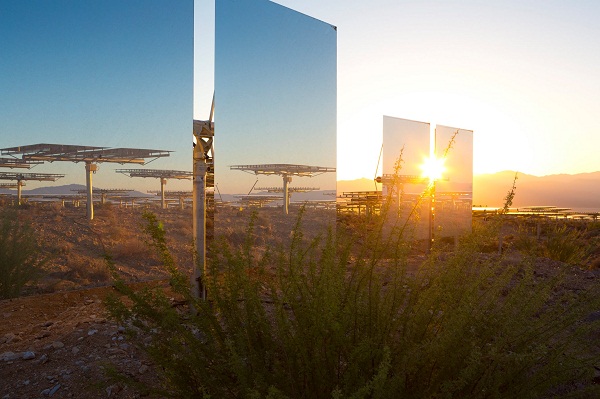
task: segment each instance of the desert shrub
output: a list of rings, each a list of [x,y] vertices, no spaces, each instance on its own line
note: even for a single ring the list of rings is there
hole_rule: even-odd
[[[21,291],[26,284],[34,280],[40,276],[45,259],[41,256],[37,243],[35,233],[29,223],[20,220],[17,212],[10,210],[5,210],[0,213],[0,298],[11,298],[20,295]]]
[[[55,201],[54,201],[45,205],[45,207],[57,214],[63,213],[64,209],[61,202]]]
[[[589,221],[586,225],[586,230],[585,234],[586,238],[600,237],[600,222],[596,220],[592,221]]]
[[[552,259],[571,264],[581,264],[586,260],[588,253],[588,248],[586,240],[584,240],[582,233],[576,229],[571,229],[565,224],[554,223],[549,229],[547,233],[547,238],[544,243],[544,252],[546,256]]]
[[[122,260],[123,259],[134,259],[142,257],[148,257],[150,253],[149,249],[145,242],[140,239],[136,237],[131,237],[127,238],[124,238],[119,242],[114,245],[111,252],[114,259]]]
[[[525,222],[522,222],[517,225],[515,234],[512,242],[512,246],[516,249],[527,253],[534,254],[538,253],[539,249],[539,246],[537,238],[537,224],[533,224]]]
[[[599,257],[592,259],[589,264],[588,267],[590,270],[596,270],[600,269],[600,257]]]
[[[61,277],[66,281],[76,282],[81,285],[90,285],[105,284],[111,281],[111,276],[108,268],[105,262],[101,259],[92,259],[80,257],[72,257],[69,261],[70,269],[62,274],[58,273],[54,273],[54,276]]]
[[[192,222],[191,218],[187,217],[177,218],[170,223],[170,232],[183,236],[190,236],[193,232],[192,227]]]
[[[101,284],[110,281],[110,274],[105,262],[98,259],[93,259],[95,260],[90,261],[86,270],[86,273],[81,277],[86,279],[90,282]]]
[[[50,273],[50,276],[64,280],[75,282],[86,285],[91,283],[96,284],[109,282],[111,280],[111,276],[108,267],[102,258],[93,258],[76,253],[72,253],[67,257],[66,270]]]
[[[59,241],[52,247],[52,251],[55,253],[59,255],[68,255],[73,251],[74,245],[72,242],[66,241]]]
[[[594,290],[571,291],[561,286],[560,277],[540,279],[528,259],[507,265],[499,255],[482,255],[480,251],[491,234],[482,228],[461,240],[455,252],[442,254],[435,251],[415,268],[411,268],[406,243],[387,239],[378,228],[366,235],[337,233],[325,232],[312,241],[304,240],[300,218],[288,243],[256,257],[251,223],[244,245],[233,247],[224,242],[215,243],[205,279],[209,300],[204,302],[191,296],[188,278],[179,273],[166,245],[164,229],[154,216],[146,214],[146,230],[171,275],[171,285],[178,295],[186,299],[191,310],[176,308],[162,290],[143,289],[137,292],[125,286],[115,273],[115,287],[129,298],[127,304],[113,296],[106,303],[112,315],[124,324],[132,326],[131,332],[147,339],[138,341],[156,363],[161,379],[155,388],[161,396],[181,397],[314,398],[455,398],[531,398],[598,394],[598,386],[590,384],[598,357],[590,355],[586,337],[599,324],[585,319],[600,306],[600,295]],[[397,245],[397,251],[382,248]],[[395,255],[382,259],[382,253]]]

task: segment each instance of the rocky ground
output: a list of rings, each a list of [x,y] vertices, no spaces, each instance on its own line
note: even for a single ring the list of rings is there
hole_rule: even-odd
[[[191,209],[174,209],[162,210],[158,208],[122,208],[117,205],[96,206],[94,220],[88,221],[85,215],[85,208],[61,207],[59,203],[49,203],[32,205],[19,211],[19,218],[26,220],[31,224],[36,232],[43,253],[48,259],[41,277],[35,284],[26,287],[24,294],[28,295],[102,286],[111,284],[111,277],[106,266],[105,254],[109,254],[124,279],[131,282],[138,282],[166,278],[167,274],[162,267],[156,254],[147,244],[148,236],[142,231],[145,222],[142,216],[145,210],[152,210],[164,224],[170,249],[182,270],[187,273],[191,269],[192,261],[192,224]]]
[[[107,252],[111,253],[123,277],[131,283],[139,286],[150,285],[162,287],[168,291],[165,275],[156,256],[144,243],[142,211],[109,206],[97,209],[95,221],[89,222],[85,219],[84,208],[64,208],[52,205],[30,207],[19,211],[21,217],[29,220],[37,232],[45,254],[50,256],[43,276],[35,285],[28,286],[23,297],[0,301],[0,399],[49,397],[96,398],[133,398],[149,396],[146,388],[157,381],[157,372],[144,354],[128,337],[124,326],[120,326],[108,317],[102,300],[110,293],[114,293],[103,256]],[[164,223],[170,245],[184,273],[189,273],[191,262],[191,210],[153,210]],[[600,271],[578,269],[549,259],[539,258],[536,264],[537,274],[543,277],[565,267],[571,267],[566,289],[577,291],[600,283]],[[232,210],[220,216],[242,231],[247,227],[248,215]],[[257,221],[258,231],[267,234],[282,228],[263,214]],[[590,352],[599,353],[600,349],[596,342],[590,342]],[[520,255],[516,253],[507,257],[506,261],[517,260]],[[119,382],[111,374],[118,374],[129,383]],[[425,257],[419,253],[413,260],[417,263]]]
[[[148,383],[156,378],[152,367],[126,337],[124,328],[108,319],[102,300],[112,288],[97,288],[25,297],[0,302],[0,393],[2,398],[70,397],[75,398],[134,398],[143,396],[143,391],[111,380],[107,371],[113,369],[123,374],[132,382]]]
[[[61,207],[56,204],[35,204],[19,210],[19,218],[28,221],[36,231],[43,254],[48,257],[42,276],[37,282],[26,287],[21,298],[0,301],[0,398],[70,397],[79,398],[131,398],[143,396],[144,390],[117,383],[109,378],[109,370],[116,370],[132,382],[148,382],[157,379],[152,367],[128,340],[123,326],[119,326],[109,319],[102,300],[113,291],[104,256],[108,252],[113,258],[116,266],[126,281],[141,285],[165,285],[166,272],[162,268],[155,253],[147,247],[143,230],[142,209],[121,208],[113,205],[97,207],[94,221],[87,221],[84,208]],[[191,268],[191,209],[153,209],[165,226],[170,247],[182,270],[187,274]]]
[[[146,244],[147,237],[143,232],[143,209],[121,208],[115,205],[96,206],[94,221],[87,221],[84,208],[62,207],[54,203],[25,206],[19,210],[19,218],[28,221],[36,231],[44,255],[49,257],[42,276],[35,284],[28,285],[20,298],[0,301],[0,398],[68,397],[79,398],[132,398],[146,396],[144,386],[156,380],[155,370],[142,353],[127,338],[124,327],[111,321],[102,302],[109,293],[114,292],[104,257],[106,253],[111,255],[122,277],[131,284],[164,286],[168,290],[167,276],[156,255]],[[192,219],[191,209],[175,209],[163,210],[151,208],[164,225],[170,248],[181,270],[185,273],[191,272]],[[264,244],[265,236],[280,236],[283,228],[288,234],[297,220],[294,215],[286,219],[280,217],[281,210],[265,209],[258,216],[256,227],[257,241]],[[220,214],[221,225],[227,224],[235,227],[218,233],[231,235],[235,244],[241,244],[251,216],[251,211],[226,209]],[[323,222],[320,214],[309,212],[305,224],[314,228]],[[120,383],[110,377],[112,369],[128,380],[128,384]]]

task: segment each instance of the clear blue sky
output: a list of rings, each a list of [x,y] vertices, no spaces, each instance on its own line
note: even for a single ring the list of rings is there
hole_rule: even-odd
[[[0,148],[41,142],[116,147],[152,148],[175,151],[170,158],[156,160],[147,166],[155,168],[191,170],[191,130],[193,70],[193,0],[187,0],[81,0],[75,1],[53,0],[1,0],[0,6]],[[132,179],[112,172],[116,168],[138,167],[134,165],[116,165],[104,163],[94,177],[94,185],[99,187],[159,189],[158,181]],[[84,166],[80,164],[55,163],[35,167],[34,172],[67,173],[67,177],[55,184],[74,183],[85,184]],[[166,188],[175,189],[179,184],[174,182]]]
[[[373,177],[381,143],[382,116],[387,115],[474,130],[474,173],[483,173],[511,169],[537,175],[599,171],[600,130],[597,119],[600,108],[600,8],[599,1],[518,0],[486,1],[464,0],[447,1],[351,0],[278,0],[280,4],[338,26],[338,179]],[[212,93],[210,74],[211,46],[200,41],[210,37],[211,0],[196,0],[196,44],[195,117],[206,119]]]

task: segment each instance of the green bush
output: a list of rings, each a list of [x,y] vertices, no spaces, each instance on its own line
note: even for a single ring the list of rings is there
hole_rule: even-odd
[[[539,245],[537,237],[537,223],[529,223],[526,221],[524,222],[518,223],[512,244],[514,248],[525,253],[532,254],[539,254]]]
[[[243,246],[234,249],[222,241],[215,244],[205,280],[210,299],[204,302],[190,296],[189,280],[176,269],[165,242],[163,228],[154,215],[146,215],[147,231],[171,274],[173,289],[188,302],[192,311],[175,308],[161,289],[132,291],[116,276],[116,287],[129,298],[127,304],[114,296],[106,302],[112,315],[140,336],[140,345],[152,358],[162,379],[154,389],[161,396],[196,398],[534,398],[573,395],[598,395],[598,387],[590,383],[599,357],[589,353],[588,334],[599,325],[585,318],[600,305],[598,290],[571,291],[561,285],[560,277],[538,277],[528,259],[508,265],[501,256],[480,253],[491,234],[480,230],[462,239],[456,252],[442,254],[434,250],[428,258],[418,264],[408,254],[408,243],[385,236],[380,227],[371,233],[353,230],[352,234],[324,232],[320,238],[308,242],[303,238],[300,218],[288,246],[272,249],[260,258],[254,257],[252,224]]]
[[[544,252],[546,256],[552,259],[571,264],[582,264],[587,258],[588,254],[587,241],[589,240],[584,239],[583,234],[576,229],[571,229],[565,224],[554,223],[547,233],[547,238],[544,244]]]
[[[40,275],[42,265],[46,262],[40,254],[37,244],[35,233],[30,225],[19,220],[17,212],[10,210],[4,210],[0,212],[0,298],[5,299],[19,296],[23,287],[29,282],[34,280]]]

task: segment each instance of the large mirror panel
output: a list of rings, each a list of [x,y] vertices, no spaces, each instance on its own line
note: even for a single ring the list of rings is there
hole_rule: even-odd
[[[119,147],[166,150],[174,152],[151,163],[154,169],[191,170],[190,133],[191,129],[193,62],[193,1],[143,0],[81,0],[73,2],[38,0],[4,0],[0,7],[0,94],[0,148],[46,143],[104,147]],[[133,179],[113,171],[119,168],[138,167],[130,164],[99,163],[92,183],[99,188],[131,188],[141,191],[160,190],[160,181],[152,179]],[[66,175],[55,184],[85,184],[85,166],[69,162],[54,162],[35,167],[36,172],[59,173]],[[191,190],[191,181],[171,180],[168,185],[171,190]],[[27,188],[33,188],[48,184],[31,181]]]
[[[244,229],[251,213],[258,212],[258,230],[267,245],[288,236],[301,206],[305,206],[304,223],[308,229],[318,230],[335,223],[336,157],[336,29],[331,25],[268,1],[216,0],[215,65],[215,198],[217,206],[215,213],[215,235],[235,236],[234,228]]]
[[[172,251],[183,267],[192,265],[189,243],[191,235],[191,176],[181,173],[167,182],[165,190],[180,192],[166,199],[165,209],[161,209],[161,177],[133,178],[115,170],[128,169],[173,170],[191,173],[192,165],[193,11],[193,0],[76,0],[2,0],[0,6],[0,156],[0,212],[8,209],[32,224],[43,255],[49,259],[39,280],[25,289],[24,293],[47,292],[108,284],[112,283],[104,257],[105,252],[112,254],[116,266],[127,280],[145,280],[165,277],[158,260],[144,243],[141,214],[147,209],[158,214],[173,242]],[[32,160],[31,168],[10,168],[7,160]]]
[[[428,235],[429,199],[426,195],[427,183],[423,176],[423,165],[430,156],[430,124],[411,120],[384,116],[383,121],[383,147],[382,178],[384,207],[387,203],[388,208],[384,208],[387,228],[398,230],[406,239],[425,239]]]
[[[454,237],[471,231],[472,223],[473,161],[473,132],[469,130],[445,126],[437,125],[435,130],[436,136],[436,158],[444,158],[444,164],[443,178],[436,183],[435,200],[436,198],[435,221],[436,234],[440,237]]]

